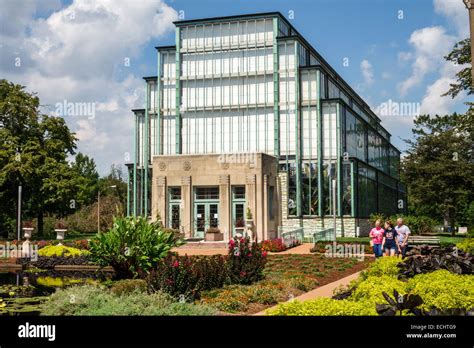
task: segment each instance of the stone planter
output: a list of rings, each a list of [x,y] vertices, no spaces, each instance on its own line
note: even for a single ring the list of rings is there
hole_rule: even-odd
[[[236,227],[235,230],[236,235],[240,234],[240,236],[244,235],[245,227]]]
[[[31,257],[32,255],[32,253],[30,239],[32,235],[32,231],[35,229],[31,227],[23,227],[23,236],[26,240],[22,243],[21,256],[24,257]]]
[[[205,236],[205,241],[223,241],[224,239],[224,234],[219,232],[220,233],[206,233]]]
[[[57,235],[57,240],[62,241],[64,240],[65,234],[67,231],[67,229],[55,229],[55,231]],[[59,245],[62,245],[60,242]]]
[[[246,228],[248,229],[252,229],[253,227],[253,220],[248,219],[246,222]]]
[[[23,230],[23,237],[27,240],[29,240],[31,238],[32,232],[34,229],[35,228],[28,227],[24,227]]]

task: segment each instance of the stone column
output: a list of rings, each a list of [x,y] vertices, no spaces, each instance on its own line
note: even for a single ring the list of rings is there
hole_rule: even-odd
[[[254,225],[252,229],[252,234],[258,233],[256,228],[259,223],[258,217],[258,213],[256,197],[256,174],[248,174],[246,177],[246,186],[245,184],[247,206],[250,208],[252,215]]]
[[[192,217],[193,211],[193,206],[191,176],[182,176],[181,179],[181,205],[180,209],[181,221],[181,233],[184,233],[185,238],[191,238],[194,229]]]
[[[230,186],[230,180],[229,175],[219,175],[219,227],[220,231],[224,234],[224,240],[227,242],[231,237],[232,233],[232,229],[231,225],[232,221],[230,211],[231,211]]]
[[[167,217],[168,210],[166,207],[167,201],[166,197],[167,187],[166,180],[166,176],[156,176],[156,180],[152,194],[152,221],[155,221],[159,213],[164,226],[167,226],[168,216]]]
[[[269,177],[266,173],[263,176],[263,200],[262,204],[263,208],[262,211],[261,226],[262,224],[261,232],[259,235],[259,240],[263,240],[268,239],[268,215],[269,217],[268,210],[268,185]]]

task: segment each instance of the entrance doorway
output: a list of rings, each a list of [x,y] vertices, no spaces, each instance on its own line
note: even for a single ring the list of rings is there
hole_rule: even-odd
[[[210,228],[218,228],[219,224],[219,187],[197,187],[194,191],[194,212],[193,216],[194,224],[194,238],[204,238],[206,231]]]

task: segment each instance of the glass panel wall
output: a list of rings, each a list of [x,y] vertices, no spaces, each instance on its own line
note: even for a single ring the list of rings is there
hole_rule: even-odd
[[[348,216],[352,216],[352,180],[351,163],[343,163],[342,168],[342,215]]]
[[[359,217],[369,217],[371,213],[377,212],[377,190],[376,171],[360,163],[359,162],[358,183],[358,213]]]
[[[317,162],[304,161],[302,164],[302,214],[310,216],[314,215],[318,215],[318,191],[317,168]]]

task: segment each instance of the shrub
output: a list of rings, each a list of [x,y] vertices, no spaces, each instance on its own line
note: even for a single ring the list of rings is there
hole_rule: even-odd
[[[140,292],[145,292],[147,288],[147,284],[144,280],[140,279],[123,279],[125,280],[120,280],[113,283],[110,289],[111,292],[115,295],[120,296],[124,294],[129,294],[137,290],[142,291]]]
[[[48,245],[38,250],[38,256],[47,257],[67,257],[82,256],[89,255],[88,251],[62,245]]]
[[[448,247],[419,246],[414,248],[407,253],[408,257],[399,265],[400,269],[400,273],[402,277],[412,277],[417,274],[433,272],[439,269],[446,269],[457,274],[474,274],[474,255],[468,254],[461,250],[459,250],[452,246]]]
[[[355,301],[364,301],[372,304],[374,307],[376,302],[380,303],[385,301],[381,292],[392,293],[395,288],[399,293],[403,295],[407,292],[406,287],[406,283],[399,280],[392,276],[384,275],[378,276],[372,276],[359,283],[349,298]]]
[[[55,266],[60,265],[84,265],[91,264],[90,255],[81,255],[79,256],[61,256],[45,257],[39,256],[36,261],[32,262],[30,258],[24,259],[20,259],[22,260],[17,259],[17,263],[30,264],[34,267],[41,269],[54,269]]]
[[[456,244],[456,247],[461,250],[465,252],[470,254],[474,254],[474,238],[465,238],[464,240]]]
[[[207,304],[208,304],[222,311],[232,313],[248,311],[250,304],[254,303],[258,304],[269,305],[278,303],[282,287],[280,285],[266,284],[257,284],[252,286],[242,285],[233,285],[227,286],[222,290],[214,290],[206,293],[206,298],[201,302]]]
[[[77,284],[84,282],[84,280],[82,279],[76,279],[68,277],[60,277],[44,276],[40,276],[36,278],[36,283],[39,285],[47,287],[52,287],[59,288]]]
[[[80,240],[75,240],[71,242],[67,242],[64,244],[69,245],[69,243],[71,243],[73,247],[78,248],[76,249],[87,250],[89,249],[89,241],[86,239],[82,239]]]
[[[206,293],[206,299],[201,302],[208,305],[216,308],[221,311],[231,313],[244,312],[248,310],[248,298],[243,289],[234,287],[229,287],[222,290],[216,291],[216,290]]]
[[[239,284],[250,284],[262,279],[264,276],[263,272],[266,261],[266,253],[259,244],[250,241],[248,237],[243,238],[235,237],[229,241],[228,256],[228,262],[229,276],[232,283]]]
[[[287,248],[282,238],[277,238],[275,239],[262,241],[261,244],[262,250],[269,252],[280,252],[286,250]]]
[[[298,275],[300,276],[295,276],[282,281],[287,284],[289,287],[297,289],[305,292],[315,288],[315,286],[319,284],[314,278],[306,277],[302,275]]]
[[[398,216],[403,218],[403,223],[408,226],[412,234],[423,234],[430,233],[434,232],[434,227],[437,223],[437,221],[427,216],[423,216],[407,215],[406,216],[400,215],[395,215],[390,218],[395,225]]]
[[[113,267],[118,278],[131,278],[140,275],[144,276],[158,261],[166,256],[173,247],[181,245],[183,242],[172,233],[163,231],[162,227],[156,222],[149,223],[146,218],[142,217],[115,218],[112,229],[105,233],[100,233],[90,242],[90,249],[93,259],[99,264],[103,266],[109,265]]]
[[[398,275],[399,269],[397,266],[402,261],[398,258],[394,257],[381,257],[374,262],[370,264],[368,268],[362,272],[362,276],[364,279],[371,276],[376,277],[385,275],[395,277]]]
[[[365,302],[342,300],[336,300],[324,297],[302,302],[296,300],[278,305],[276,308],[267,310],[267,315],[278,316],[344,316],[367,315],[376,315],[375,305],[369,305]]]
[[[369,224],[370,222],[371,226],[375,226],[375,222],[378,220],[380,220],[382,224],[382,228],[383,226],[383,222],[388,218],[382,213],[371,213],[369,217]]]
[[[190,300],[199,299],[201,291],[222,287],[226,281],[228,277],[225,257],[220,255],[208,256],[180,257],[170,254],[167,257],[157,263],[156,269],[152,270],[147,278],[149,286],[154,290],[160,290],[165,292],[176,298]]]
[[[458,275],[445,270],[439,270],[431,273],[417,275],[409,280],[407,284],[407,289],[410,293],[420,295],[424,302],[421,307],[428,310],[434,308],[443,309],[460,308],[469,310],[474,308],[474,275]]]
[[[113,294],[110,290],[90,285],[76,286],[58,290],[53,294],[49,298],[42,306],[42,315],[66,315],[103,316],[124,315],[128,316],[149,315],[161,315],[166,316],[173,315],[214,315],[216,310],[208,306],[185,303],[176,303],[169,295],[159,292],[151,294],[138,290],[135,290],[130,293],[124,293],[120,296]]]

